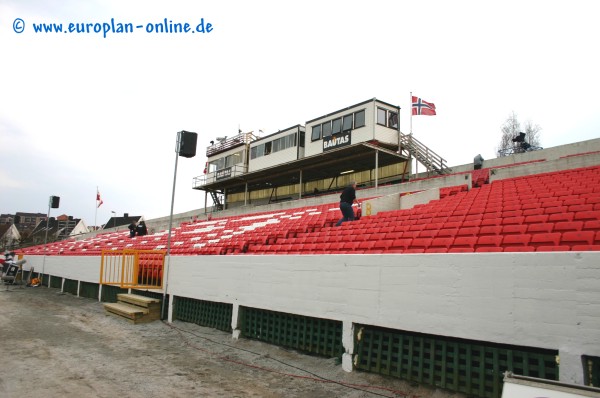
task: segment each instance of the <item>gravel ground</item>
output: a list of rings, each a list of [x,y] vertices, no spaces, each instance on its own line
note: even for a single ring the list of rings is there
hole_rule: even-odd
[[[171,324],[159,321],[136,325],[105,312],[101,303],[90,299],[77,297],[44,287],[11,287],[9,292],[0,284],[0,397],[144,397],[354,397],[460,398],[464,396],[412,384],[400,380],[362,372],[344,372],[338,360],[315,357],[248,339],[233,340],[230,334],[193,324],[176,321]]]

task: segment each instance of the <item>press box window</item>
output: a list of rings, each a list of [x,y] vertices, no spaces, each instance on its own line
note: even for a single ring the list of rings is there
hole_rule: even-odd
[[[353,116],[351,113],[350,115],[346,115],[343,117],[342,130],[344,131],[348,131],[352,130],[352,124]]]
[[[342,129],[342,120],[341,118],[337,118],[332,121],[332,134],[337,134],[341,133]]]
[[[312,127],[312,131],[311,140],[314,141],[319,140],[321,137],[321,125],[317,125]]]
[[[396,129],[398,128],[398,114],[395,112],[388,111],[388,127]]]
[[[365,111],[363,110],[355,113],[354,114],[354,129],[365,126]]]
[[[377,108],[377,124],[385,126],[387,125],[387,112],[386,110],[381,108]]]
[[[327,122],[322,124],[322,134],[323,138],[331,136],[332,132],[332,127],[331,122]]]

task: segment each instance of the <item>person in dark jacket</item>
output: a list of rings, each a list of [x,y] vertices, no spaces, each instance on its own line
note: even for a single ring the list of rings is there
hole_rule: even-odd
[[[340,196],[340,209],[343,217],[337,222],[336,226],[340,225],[346,221],[353,221],[355,217],[354,215],[354,211],[352,207],[353,203],[359,203],[356,199],[356,182],[352,181],[350,185],[345,188]]]
[[[148,231],[144,221],[140,221],[137,226],[136,229],[137,234],[138,236],[142,236],[147,235]]]
[[[136,233],[137,225],[135,222],[132,222],[128,227],[128,228],[130,231],[130,237],[132,238],[134,237]]]

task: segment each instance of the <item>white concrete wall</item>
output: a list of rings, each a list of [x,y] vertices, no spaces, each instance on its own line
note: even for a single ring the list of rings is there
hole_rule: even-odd
[[[595,153],[593,154],[567,157],[536,163],[529,164],[522,167],[511,167],[494,169],[490,170],[490,183],[496,180],[508,179],[522,176],[535,175],[539,174],[573,169],[600,165],[600,153]]]
[[[561,357],[561,380],[582,383],[581,354],[600,356],[600,253],[591,252],[573,253],[507,253],[400,255],[256,256],[240,256],[173,257],[169,294],[316,317],[374,325],[410,331],[506,344],[558,349]]]
[[[402,255],[236,256],[175,256],[171,259],[167,294],[204,300],[342,321],[347,330],[354,322],[422,333],[507,344],[528,346],[559,350],[561,381],[583,383],[581,355],[600,356],[600,252],[554,252],[550,253],[503,253]],[[44,268],[46,274],[91,282],[99,281],[100,256],[46,256]],[[27,256],[28,265],[33,265],[36,271],[42,271],[43,256]]]

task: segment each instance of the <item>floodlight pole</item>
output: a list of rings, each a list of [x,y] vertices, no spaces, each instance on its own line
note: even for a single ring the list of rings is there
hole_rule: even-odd
[[[170,212],[169,223],[168,235],[167,242],[167,263],[164,281],[162,306],[161,307],[161,320],[164,313],[165,304],[166,298],[166,294],[168,287],[169,273],[170,269],[171,251],[172,226],[173,220],[174,203],[176,183],[177,167],[178,166],[179,148],[180,135],[178,132],[177,139],[175,162],[173,182],[172,195]]]
[[[164,275],[163,298],[161,308],[161,319],[163,315],[165,307],[166,295],[168,290],[169,274],[170,270],[171,250],[173,215],[177,173],[178,157],[181,156],[190,158],[195,156],[197,135],[196,133],[183,130],[177,133],[175,153],[176,153],[171,204],[167,244],[167,260],[166,269],[163,273]]]
[[[45,270],[45,264],[47,252],[47,243],[49,224],[50,211],[52,203],[52,196],[50,196],[49,200],[47,216],[46,225],[45,237],[44,244],[44,254],[43,261],[41,279],[40,277],[41,282],[41,286],[43,286],[43,277]]]

